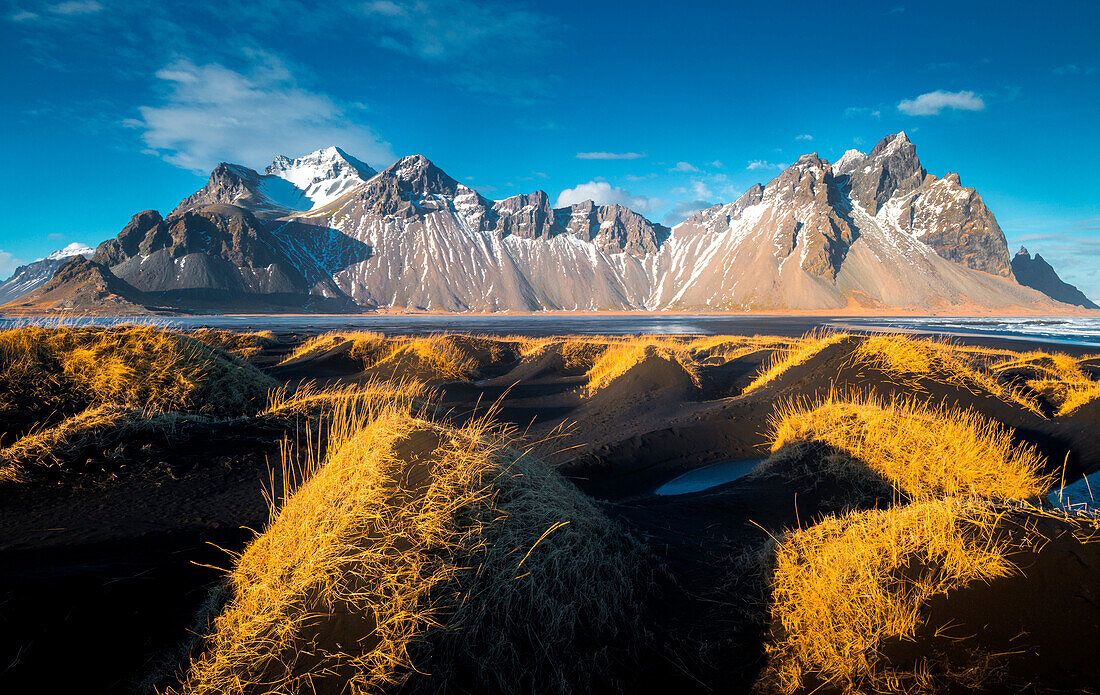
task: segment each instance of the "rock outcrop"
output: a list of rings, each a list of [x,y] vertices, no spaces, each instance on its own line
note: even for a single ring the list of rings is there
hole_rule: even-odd
[[[1100,309],[1098,305],[1092,301],[1076,287],[1063,281],[1049,264],[1037,253],[1033,258],[1025,247],[1021,247],[1012,260],[1012,270],[1017,281],[1021,284],[1034,289],[1062,303],[1079,306],[1090,309]]]

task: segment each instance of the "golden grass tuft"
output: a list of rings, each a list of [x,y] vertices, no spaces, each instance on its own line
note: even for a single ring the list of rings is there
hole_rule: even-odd
[[[684,349],[695,363],[701,366],[720,366],[761,350],[788,350],[795,344],[794,340],[779,337],[767,336],[738,336],[718,335],[692,339],[686,342]]]
[[[838,343],[850,336],[846,333],[838,333],[823,331],[814,331],[805,335],[788,348],[773,355],[749,385],[745,387],[743,393],[747,393],[763,386],[777,378],[792,368],[805,363],[829,346]]]
[[[363,363],[365,368],[371,364],[388,339],[383,334],[364,331],[332,331],[310,338],[299,345],[281,362],[283,363],[309,356],[319,355],[346,342],[352,342],[349,351],[349,356]]]
[[[857,369],[868,368],[881,372],[891,380],[911,393],[927,392],[922,383],[926,380],[955,387],[976,395],[988,393],[1005,401],[1025,408],[1041,416],[1042,412],[1035,400],[1020,390],[999,382],[992,373],[984,369],[975,361],[965,359],[952,345],[932,339],[916,339],[898,334],[881,334],[864,338],[850,356],[847,366]]]
[[[1056,416],[1070,415],[1078,408],[1100,397],[1100,383],[1094,380],[1081,368],[1080,359],[1061,353],[1050,353],[1042,351],[1032,351],[1027,353],[1008,355],[992,363],[991,370],[998,375],[1022,379],[1026,386],[1052,405]]]
[[[120,449],[128,444],[144,443],[154,437],[169,438],[184,424],[209,421],[204,416],[173,412],[169,413],[144,412],[140,409],[109,404],[92,407],[53,426],[25,435],[0,451],[0,470],[8,471],[8,477],[0,471],[0,480],[28,480],[34,472],[61,468],[73,462],[85,463],[91,454],[99,458],[126,461],[127,455]]]
[[[408,413],[421,412],[429,408],[434,391],[420,381],[405,379],[389,381],[373,379],[364,384],[322,388],[313,382],[306,382],[293,387],[283,386],[269,392],[267,406],[259,415],[284,417],[295,415],[307,415],[321,411],[329,413],[330,418],[344,428],[361,426],[374,418],[379,411]]]
[[[1034,520],[1047,516],[1070,530],[1080,543],[1097,541],[1096,518],[1056,514],[951,498],[830,518],[809,528],[788,533],[776,545],[771,586],[771,636],[766,648],[768,663],[756,688],[765,692],[795,693],[828,683],[833,691],[864,693],[935,692],[979,687],[999,678],[999,668],[1010,655],[990,655],[974,650],[971,663],[948,662],[935,654],[911,671],[896,666],[881,652],[888,642],[912,640],[924,626],[922,612],[930,599],[977,583],[993,581],[1017,573],[1010,556],[1017,551],[1041,552],[1048,538],[1034,528]],[[1013,533],[1003,532],[1006,514],[1018,522]]]
[[[0,411],[76,412],[89,405],[108,404],[139,407],[151,411],[187,411],[215,415],[232,415],[244,413],[262,403],[267,391],[275,382],[242,360],[189,336],[146,326],[125,326],[106,328],[37,327],[33,326],[0,331]]]
[[[588,381],[586,394],[591,395],[608,385],[634,367],[645,360],[655,356],[678,364],[683,367],[695,384],[699,385],[698,371],[687,357],[682,345],[667,339],[651,338],[630,338],[611,343],[603,350],[587,372]]]
[[[263,331],[243,332],[219,329],[200,328],[184,333],[207,344],[221,349],[244,359],[250,359],[265,349],[278,344],[278,340],[272,331]]]
[[[350,692],[586,692],[616,681],[610,654],[619,644],[645,638],[636,618],[639,574],[644,566],[637,547],[574,487],[533,457],[509,448],[503,435],[482,420],[457,428],[438,425],[388,406],[335,423],[324,460],[274,515],[267,529],[243,552],[230,576],[232,598],[215,620],[204,652],[193,661],[181,686],[184,693]]]
[[[421,337],[405,337],[393,339],[387,354],[372,365],[377,370],[393,369],[395,373],[410,372],[435,380],[444,381],[459,381],[474,378],[480,375],[478,360],[460,347],[453,337],[444,335],[434,335]]]
[[[912,399],[884,400],[872,394],[843,396],[834,393],[816,402],[791,401],[777,407],[769,421],[771,449],[774,453],[795,442],[817,442],[844,452],[850,460],[827,459],[803,461],[791,470],[791,456],[774,457],[757,468],[759,474],[780,474],[812,482],[818,474],[842,479],[853,475],[836,469],[854,466],[866,467],[911,501],[958,495],[1008,499],[1024,499],[1041,495],[1053,482],[1041,474],[1044,461],[1031,445],[1015,445],[1011,430],[973,411],[926,405]],[[818,471],[820,465],[834,470]]]
[[[501,346],[477,337],[457,335],[399,336],[388,337],[378,333],[362,332],[331,332],[310,339],[295,349],[282,363],[326,352],[344,343],[350,343],[348,356],[366,368],[395,378],[410,377],[434,381],[458,381],[478,377],[483,362],[488,363],[505,352]]]

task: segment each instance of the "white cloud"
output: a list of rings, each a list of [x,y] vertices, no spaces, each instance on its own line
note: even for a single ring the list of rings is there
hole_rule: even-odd
[[[690,201],[681,201],[676,203],[670,211],[663,216],[662,220],[662,224],[671,227],[681,222],[688,217],[698,211],[712,206],[714,204],[706,200],[694,200]]]
[[[612,152],[602,152],[579,152],[574,156],[578,159],[591,160],[633,160],[646,157],[646,154],[634,152],[624,152],[620,153]]]
[[[68,16],[72,16],[92,14],[100,11],[104,9],[102,4],[94,0],[71,0],[50,6],[49,10],[54,13]]]
[[[699,169],[693,165],[687,162],[680,161],[673,167],[668,170],[674,172],[684,172],[695,173],[699,171]]]
[[[39,18],[38,14],[34,12],[24,10],[20,10],[9,15],[9,20],[16,22],[22,22],[29,21]]]
[[[17,267],[27,262],[16,257],[11,253],[0,250],[0,280],[8,278],[14,271]]]
[[[710,162],[710,166],[714,168],[718,168],[719,169],[724,168],[724,165],[722,161],[717,159]]]
[[[807,141],[811,141],[813,140],[813,136],[808,134],[803,134],[796,136],[795,140]]]
[[[749,170],[778,169],[782,170],[787,168],[786,163],[774,163],[764,160],[753,160],[748,163],[746,169]]]
[[[982,98],[971,91],[946,92],[942,90],[937,90],[919,96],[915,99],[902,100],[897,106],[898,110],[909,115],[937,115],[945,108],[949,109],[971,111],[979,111],[984,110],[985,104]]]
[[[624,189],[613,187],[606,181],[597,181],[593,180],[562,191],[558,196],[554,207],[564,207],[589,200],[601,205],[618,204],[632,209],[637,212],[645,214],[665,203],[659,199],[632,195]]]
[[[692,181],[692,184],[690,190],[695,197],[700,199],[713,197],[713,193],[706,183],[700,180]]]
[[[298,86],[288,69],[274,56],[254,54],[255,63],[247,73],[236,72],[217,63],[200,65],[180,59],[155,74],[170,89],[162,105],[140,107],[141,119],[129,119],[125,124],[143,130],[142,138],[148,149],[177,166],[200,172],[207,172],[221,160],[262,168],[276,154],[300,155],[331,145],[338,145],[355,156],[375,165],[388,165],[394,158],[391,147],[370,128],[353,122],[346,113],[347,109],[326,94],[308,91]]]

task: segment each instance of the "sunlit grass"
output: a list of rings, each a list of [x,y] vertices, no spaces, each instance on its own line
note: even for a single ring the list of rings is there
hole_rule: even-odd
[[[191,693],[294,692],[317,688],[366,693],[401,687],[421,671],[430,671],[434,689],[448,690],[460,682],[480,683],[497,692],[587,692],[601,679],[614,678],[601,654],[584,650],[583,643],[610,644],[617,638],[643,641],[645,633],[636,627],[637,577],[646,571],[635,546],[577,490],[533,457],[510,448],[506,436],[484,419],[455,428],[431,422],[384,404],[368,413],[358,410],[334,422],[325,454],[305,464],[305,482],[273,509],[273,521],[240,557],[229,578],[233,597],[216,619],[205,649],[189,668],[181,691]],[[283,466],[302,470],[289,447]]]
[[[1015,444],[1011,430],[973,411],[928,405],[909,398],[885,400],[874,395],[841,395],[835,393],[815,401],[789,401],[778,406],[769,420],[769,438],[773,453],[799,442],[818,442],[844,452],[845,457],[817,457],[803,450],[800,456],[776,455],[757,470],[761,475],[770,471],[810,484],[820,476],[853,480],[853,499],[862,493],[855,481],[868,475],[879,477],[910,501],[959,495],[1007,499],[1024,499],[1038,496],[1048,489],[1053,481],[1042,474],[1044,460],[1031,445]]]
[[[783,351],[775,353],[772,357],[762,368],[752,382],[743,390],[747,393],[767,384],[794,367],[805,363],[829,346],[840,342],[848,337],[848,333],[837,333],[821,331],[816,331],[807,334]]]
[[[38,411],[80,409],[84,406],[110,404],[154,411],[186,411],[220,415],[241,414],[261,403],[275,382],[245,362],[195,338],[147,326],[124,326],[108,328],[49,328],[33,326],[0,331],[0,412],[21,410]]]
[[[989,582],[1018,573],[1010,554],[1022,549],[1040,552],[1048,538],[1033,530],[1032,521],[1043,515],[1054,519],[1084,543],[1100,539],[1100,523],[1094,518],[1002,507],[986,502],[949,498],[882,510],[855,512],[786,534],[776,545],[771,586],[771,637],[766,646],[768,662],[759,685],[766,692],[797,693],[827,682],[840,691],[859,693],[907,693],[978,687],[997,678],[1005,656],[972,653],[969,661],[948,661],[933,654],[914,668],[894,665],[880,652],[886,641],[912,639],[924,625],[923,610],[929,600],[973,584]],[[1001,532],[1003,517],[1013,514],[1017,524],[1015,533]]]

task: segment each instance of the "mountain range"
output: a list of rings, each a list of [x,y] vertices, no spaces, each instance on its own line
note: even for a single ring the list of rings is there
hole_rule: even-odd
[[[152,209],[136,214],[117,236],[67,259],[50,257],[20,269],[0,289],[4,312],[79,311],[111,313],[186,312],[355,312],[386,308],[434,311],[643,310],[726,311],[1006,311],[1019,309],[1048,312],[1095,306],[1040,259],[1010,259],[1004,234],[979,194],[952,172],[940,178],[926,172],[905,132],[884,137],[868,154],[850,149],[834,164],[809,153],[766,184],[756,184],[735,201],[703,209],[670,229],[622,206],[586,202],[555,208],[542,190],[493,202],[448,175],[422,155],[406,156],[380,172],[333,146],[296,159],[279,156],[262,173],[237,164],[219,163],[205,185],[165,216]]]

